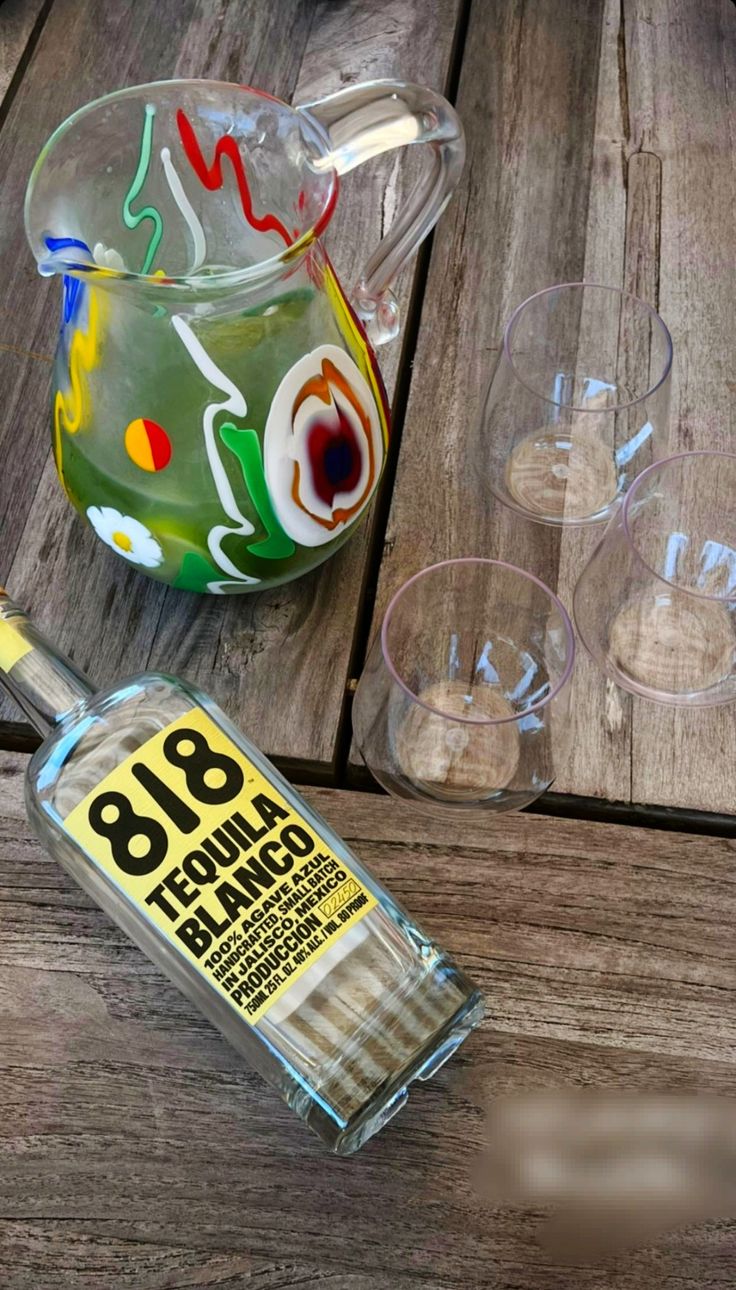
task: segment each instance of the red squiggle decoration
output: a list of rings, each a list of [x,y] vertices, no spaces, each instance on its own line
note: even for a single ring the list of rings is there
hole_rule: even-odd
[[[232,136],[224,135],[216,142],[214,158],[211,167],[207,165],[193,128],[184,111],[180,108],[177,112],[177,123],[184,152],[202,185],[211,191],[219,190],[223,185],[222,156],[228,158],[234,170],[244,216],[248,223],[259,232],[276,232],[288,247],[292,245],[292,239],[283,223],[272,213],[259,218],[254,214],[250,190],[237,144]]]

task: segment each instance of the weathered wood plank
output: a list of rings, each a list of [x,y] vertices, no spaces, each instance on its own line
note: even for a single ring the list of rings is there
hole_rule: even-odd
[[[466,1290],[469,1286],[534,1290],[638,1290],[651,1284],[681,1290],[730,1285],[733,1228],[725,1224],[695,1227],[609,1265],[560,1270],[536,1241],[537,1215],[484,1206],[472,1175],[483,1140],[482,1110],[491,1096],[524,1088],[578,1086],[736,1091],[733,846],[728,841],[525,816],[499,818],[490,845],[487,830],[440,825],[428,841],[422,820],[392,801],[372,795],[309,789],[308,795],[391,889],[469,969],[487,993],[489,1020],[433,1082],[416,1093],[400,1116],[354,1160],[330,1159],[277,1100],[39,848],[24,823],[20,787],[24,758],[6,754],[0,759],[3,805],[0,833],[0,1274],[4,1290],[163,1290],[174,1286],[337,1287],[341,1290]]]
[[[367,554],[369,524],[330,565],[296,585],[244,599],[220,601],[167,591],[122,566],[71,513],[59,489],[47,449],[45,388],[57,313],[24,248],[20,214],[23,189],[32,160],[50,129],[74,106],[116,85],[177,74],[249,80],[284,98],[304,101],[373,75],[400,76],[444,87],[461,0],[418,7],[404,0],[385,0],[367,7],[354,0],[280,0],[270,5],[244,0],[222,7],[191,1],[166,7],[148,0],[120,5],[58,1],[37,49],[0,142],[0,159],[5,175],[0,201],[5,211],[6,314],[0,314],[0,337],[23,351],[2,353],[8,412],[2,431],[9,468],[0,485],[2,577],[48,631],[100,682],[149,664],[181,671],[215,695],[270,754],[332,768]],[[329,248],[347,283],[376,244],[395,205],[404,200],[417,166],[389,158],[346,178]],[[75,66],[84,48],[83,75],[73,84],[58,75],[59,48],[67,48]],[[386,352],[385,372],[392,387],[402,350],[399,343]],[[21,133],[17,125],[34,101],[33,129]],[[407,309],[413,280],[407,272],[400,293]],[[27,441],[23,457],[9,449],[23,433]],[[14,301],[23,300],[23,319],[18,318]]]
[[[583,281],[616,284],[623,283],[626,247],[627,201],[626,149],[628,128],[620,86],[619,58],[621,23],[621,0],[606,0],[602,26],[591,185],[585,234],[585,256]],[[631,701],[627,695],[609,682],[602,682],[599,669],[581,648],[576,659],[574,702],[571,712],[573,731],[568,765],[562,768],[557,788],[589,796],[600,795],[612,800],[629,800],[631,779]],[[562,532],[557,590],[566,606],[571,606],[574,587],[582,567],[592,553],[600,536],[597,529]]]
[[[29,40],[42,14],[46,0],[5,0],[0,13],[0,107],[27,50]]]
[[[654,4],[631,3],[626,9],[626,74],[632,141],[661,173],[661,249],[658,278],[659,306],[673,333],[675,360],[670,443],[673,451],[701,448],[733,449],[736,426],[736,357],[733,340],[733,302],[736,297],[736,169],[733,152],[736,135],[736,10],[726,1],[657,0]],[[632,796],[636,799],[736,813],[732,768],[736,761],[736,725],[731,707],[697,712],[677,712],[637,701],[633,709]]]
[[[510,560],[556,586],[561,536],[552,528],[522,522],[489,493],[479,419],[482,401],[497,356],[505,320],[524,297],[551,283],[580,280],[586,270],[586,229],[590,200],[596,200],[595,136],[616,128],[596,118],[600,47],[605,14],[603,0],[544,0],[532,6],[515,2],[472,6],[458,93],[458,110],[466,127],[468,158],[459,190],[435,236],[376,604],[375,628],[393,590],[420,567],[446,557],[477,554]]]
[[[660,246],[661,163],[653,154],[641,151],[639,141],[631,137],[631,122],[625,90],[625,67],[621,59],[624,25],[620,3],[609,0],[606,10],[602,37],[592,184],[586,233],[585,280],[619,285],[657,308]],[[632,787],[632,699],[603,676],[582,648],[576,666],[571,754],[556,786],[562,791],[629,801]],[[562,533],[557,589],[566,604],[571,606],[575,582],[599,539],[599,529]]]
[[[732,446],[734,414],[730,309],[736,283],[736,234],[731,216],[735,201],[733,85],[736,74],[736,12],[726,3],[659,0],[653,7],[630,2],[557,9],[552,1],[536,6],[477,6],[472,18],[457,103],[470,135],[469,165],[455,209],[437,235],[426,296],[377,602],[376,623],[392,590],[417,567],[447,555],[478,553],[510,559],[549,580],[569,607],[576,578],[599,537],[596,532],[566,531],[561,536],[518,519],[495,503],[474,471],[476,413],[508,313],[527,293],[555,282],[579,277],[627,287],[657,306],[672,329],[676,351],[670,447]],[[606,682],[587,658],[580,656],[575,678],[572,755],[556,786],[564,792],[731,813],[735,808],[729,768],[736,755],[736,734],[730,709],[682,713],[635,701]],[[479,100],[489,82],[499,88],[500,104],[490,123]],[[585,49],[589,60],[581,73],[574,61]],[[593,27],[602,32],[598,54]]]

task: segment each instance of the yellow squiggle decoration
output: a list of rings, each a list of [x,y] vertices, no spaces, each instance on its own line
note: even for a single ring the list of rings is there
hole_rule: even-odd
[[[386,396],[379,386],[368,343],[363,332],[359,328],[352,314],[332,266],[328,261],[324,267],[324,283],[326,292],[335,312],[338,326],[345,339],[351,338],[354,343],[349,350],[359,369],[367,379],[372,390],[379,418],[385,449],[389,438],[389,424],[387,414]]]
[[[98,291],[91,285],[88,289],[88,317],[86,333],[76,328],[71,341],[69,357],[69,375],[70,389],[65,394],[60,388],[56,392],[54,406],[54,453],[58,472],[63,486],[68,493],[62,467],[62,426],[70,434],[75,434],[81,427],[88,393],[83,373],[89,373],[97,364],[99,356],[99,328],[101,309],[98,299]]]

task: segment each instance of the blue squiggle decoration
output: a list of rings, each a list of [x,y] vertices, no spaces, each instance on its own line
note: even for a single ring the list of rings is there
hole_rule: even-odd
[[[74,313],[80,294],[83,289],[83,283],[70,275],[64,274],[63,279],[63,324],[68,324]],[[52,254],[58,251],[73,248],[81,249],[91,256],[90,248],[85,242],[79,239],[68,237],[54,237],[46,235],[44,239],[46,247]]]

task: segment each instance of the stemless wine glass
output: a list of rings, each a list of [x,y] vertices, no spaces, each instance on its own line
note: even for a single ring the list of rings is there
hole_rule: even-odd
[[[659,315],[645,302],[616,288],[596,284],[574,283],[550,287],[530,297],[517,308],[506,326],[501,353],[488,391],[480,426],[484,450],[478,455],[488,472],[489,487],[501,501],[526,517],[552,525],[593,523],[607,518],[636,474],[665,453],[659,450],[666,442],[672,348],[670,333]]]
[[[736,698],[736,453],[701,451],[672,456],[650,466],[635,480],[580,577],[574,595],[574,614],[580,638],[598,665],[624,690],[664,703],[695,706],[719,704]]]
[[[567,752],[570,729],[568,717],[570,682],[574,658],[574,635],[569,617],[557,597],[538,578],[509,564],[491,559],[469,558],[441,562],[414,575],[393,595],[354,697],[353,722],[357,744],[371,773],[389,792],[441,815],[459,809],[510,810],[525,806],[550,786]]]

